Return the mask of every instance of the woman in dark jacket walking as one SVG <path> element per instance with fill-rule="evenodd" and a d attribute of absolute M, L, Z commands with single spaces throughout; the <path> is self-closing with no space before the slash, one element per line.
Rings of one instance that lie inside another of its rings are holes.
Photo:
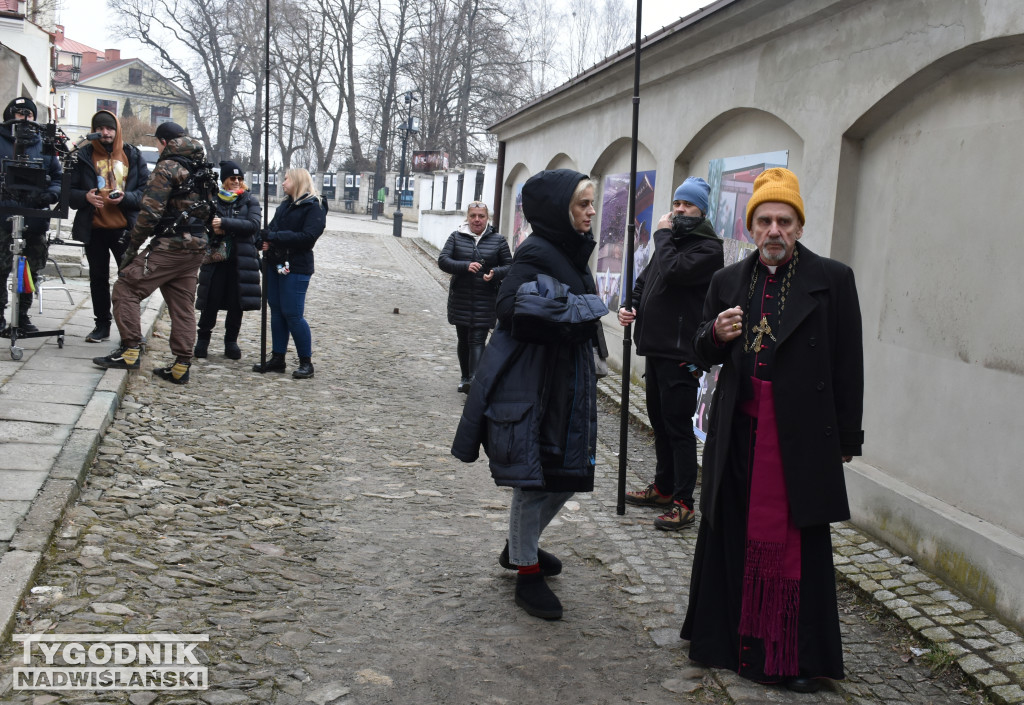
<path fill-rule="evenodd" d="M 219 310 L 226 310 L 224 342 L 224 353 L 227 358 L 236 360 L 242 357 L 237 341 L 244 310 L 259 310 L 261 302 L 260 270 L 255 241 L 261 223 L 262 211 L 259 201 L 249 190 L 243 179 L 243 173 L 238 164 L 232 161 L 222 161 L 220 165 L 222 186 L 215 200 L 215 215 L 212 221 L 210 234 L 211 254 L 200 268 L 195 308 L 201 311 L 194 354 L 195 358 L 205 358 Z"/>
<path fill-rule="evenodd" d="M 601 317 L 609 312 L 598 296 L 588 262 L 595 245 L 591 231 L 595 185 L 586 175 L 570 170 L 543 171 L 527 180 L 522 191 L 523 212 L 534 230 L 517 249 L 510 270 L 499 291 L 496 306 L 499 324 L 485 351 L 452 447 L 452 454 L 466 462 L 475 461 L 480 444 L 484 445 L 496 484 L 513 487 L 507 544 L 498 561 L 505 568 L 518 570 L 515 602 L 531 615 L 547 619 L 560 619 L 562 604 L 545 582 L 545 577 L 559 574 L 563 568 L 558 558 L 538 548 L 540 535 L 575 491 L 593 491 L 596 447 L 596 382 L 593 348 Z"/>
<path fill-rule="evenodd" d="M 298 380 L 314 377 L 314 369 L 311 361 L 312 343 L 310 328 L 304 317 L 305 297 L 314 268 L 313 247 L 325 228 L 327 209 L 316 190 L 309 172 L 305 169 L 297 168 L 288 170 L 282 187 L 287 197 L 278 207 L 261 247 L 267 258 L 267 277 L 265 282 L 270 313 L 272 338 L 272 357 L 265 362 L 254 365 L 253 370 L 257 372 L 284 372 L 286 368 L 285 356 L 290 336 L 294 341 L 300 364 L 292 376 Z"/>
<path fill-rule="evenodd" d="M 513 261 L 506 239 L 488 223 L 489 212 L 485 202 L 470 202 L 467 208 L 467 221 L 450 235 L 438 258 L 438 266 L 451 276 L 447 308 L 448 322 L 456 327 L 458 342 L 457 350 L 461 373 L 459 392 L 468 393 L 486 343 L 488 332 L 496 323 L 495 303 L 498 289 Z"/>

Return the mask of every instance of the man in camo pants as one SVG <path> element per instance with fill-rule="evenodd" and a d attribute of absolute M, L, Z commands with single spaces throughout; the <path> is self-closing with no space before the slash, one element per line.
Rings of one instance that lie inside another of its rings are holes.
<path fill-rule="evenodd" d="M 92 359 L 95 365 L 106 368 L 138 369 L 140 365 L 141 323 L 141 301 L 158 289 L 164 297 L 171 320 L 170 348 L 176 359 L 170 366 L 154 368 L 153 374 L 176 385 L 188 383 L 196 332 L 194 304 L 199 269 L 206 253 L 207 239 L 205 220 L 209 204 L 191 211 L 193 205 L 207 198 L 208 194 L 201 195 L 189 186 L 193 170 L 186 165 L 203 163 L 204 159 L 203 147 L 198 141 L 188 136 L 182 127 L 170 121 L 159 125 L 154 136 L 160 141 L 162 152 L 143 197 L 141 209 L 137 221 L 130 234 L 130 245 L 121 263 L 112 294 L 113 315 L 121 335 L 121 345 L 109 355 Z M 141 254 L 139 249 L 151 238 L 149 244 Z"/>

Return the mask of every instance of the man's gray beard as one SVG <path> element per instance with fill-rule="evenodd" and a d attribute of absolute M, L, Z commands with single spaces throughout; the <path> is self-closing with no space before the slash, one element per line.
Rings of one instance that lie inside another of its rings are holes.
<path fill-rule="evenodd" d="M 778 264 L 783 261 L 787 254 L 783 243 L 776 243 L 766 242 L 759 251 L 762 260 L 769 264 Z M 772 244 L 782 244 L 783 250 L 777 254 L 771 254 L 767 247 Z"/>

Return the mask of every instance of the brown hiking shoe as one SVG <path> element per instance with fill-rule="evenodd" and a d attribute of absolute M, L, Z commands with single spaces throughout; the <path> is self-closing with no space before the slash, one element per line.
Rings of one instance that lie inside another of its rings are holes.
<path fill-rule="evenodd" d="M 644 489 L 636 492 L 627 492 L 625 496 L 626 503 L 637 506 L 657 506 L 661 507 L 670 505 L 672 501 L 671 495 L 662 495 L 653 482 Z"/>
<path fill-rule="evenodd" d="M 681 503 L 675 503 L 671 511 L 656 518 L 653 523 L 656 528 L 669 531 L 678 531 L 695 522 L 695 511 Z"/>

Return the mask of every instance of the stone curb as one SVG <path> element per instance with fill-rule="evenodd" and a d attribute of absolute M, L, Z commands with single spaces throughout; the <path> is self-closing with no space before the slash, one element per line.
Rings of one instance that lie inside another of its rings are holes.
<path fill-rule="evenodd" d="M 26 516 L 21 520 L 10 542 L 9 550 L 0 557 L 0 640 L 6 641 L 10 638 L 17 610 L 39 570 L 44 555 L 62 523 L 66 511 L 78 497 L 105 431 L 113 421 L 114 415 L 127 389 L 129 371 L 108 369 L 100 379 L 90 399 L 50 469 L 46 483 L 34 499 Z M 144 339 L 152 335 L 156 322 L 165 309 L 165 304 L 158 291 L 142 303 L 142 328 Z"/>
<path fill-rule="evenodd" d="M 1024 703 L 1024 640 L 1020 633 L 974 605 L 934 576 L 916 567 L 910 557 L 901 556 L 847 522 L 831 526 L 836 576 L 885 613 L 900 621 L 923 643 L 929 645 L 939 668 L 954 665 L 970 683 L 998 705 L 1019 705 Z M 650 422 L 640 405 L 644 397 L 644 389 L 633 383 L 629 393 L 629 416 L 631 423 L 650 431 Z M 621 376 L 614 373 L 598 381 L 598 392 L 621 407 Z M 853 683 L 838 680 L 834 685 L 837 690 L 855 703 L 862 695 Z M 713 672 L 720 685 L 732 694 L 734 683 L 727 677 L 735 674 Z"/>

